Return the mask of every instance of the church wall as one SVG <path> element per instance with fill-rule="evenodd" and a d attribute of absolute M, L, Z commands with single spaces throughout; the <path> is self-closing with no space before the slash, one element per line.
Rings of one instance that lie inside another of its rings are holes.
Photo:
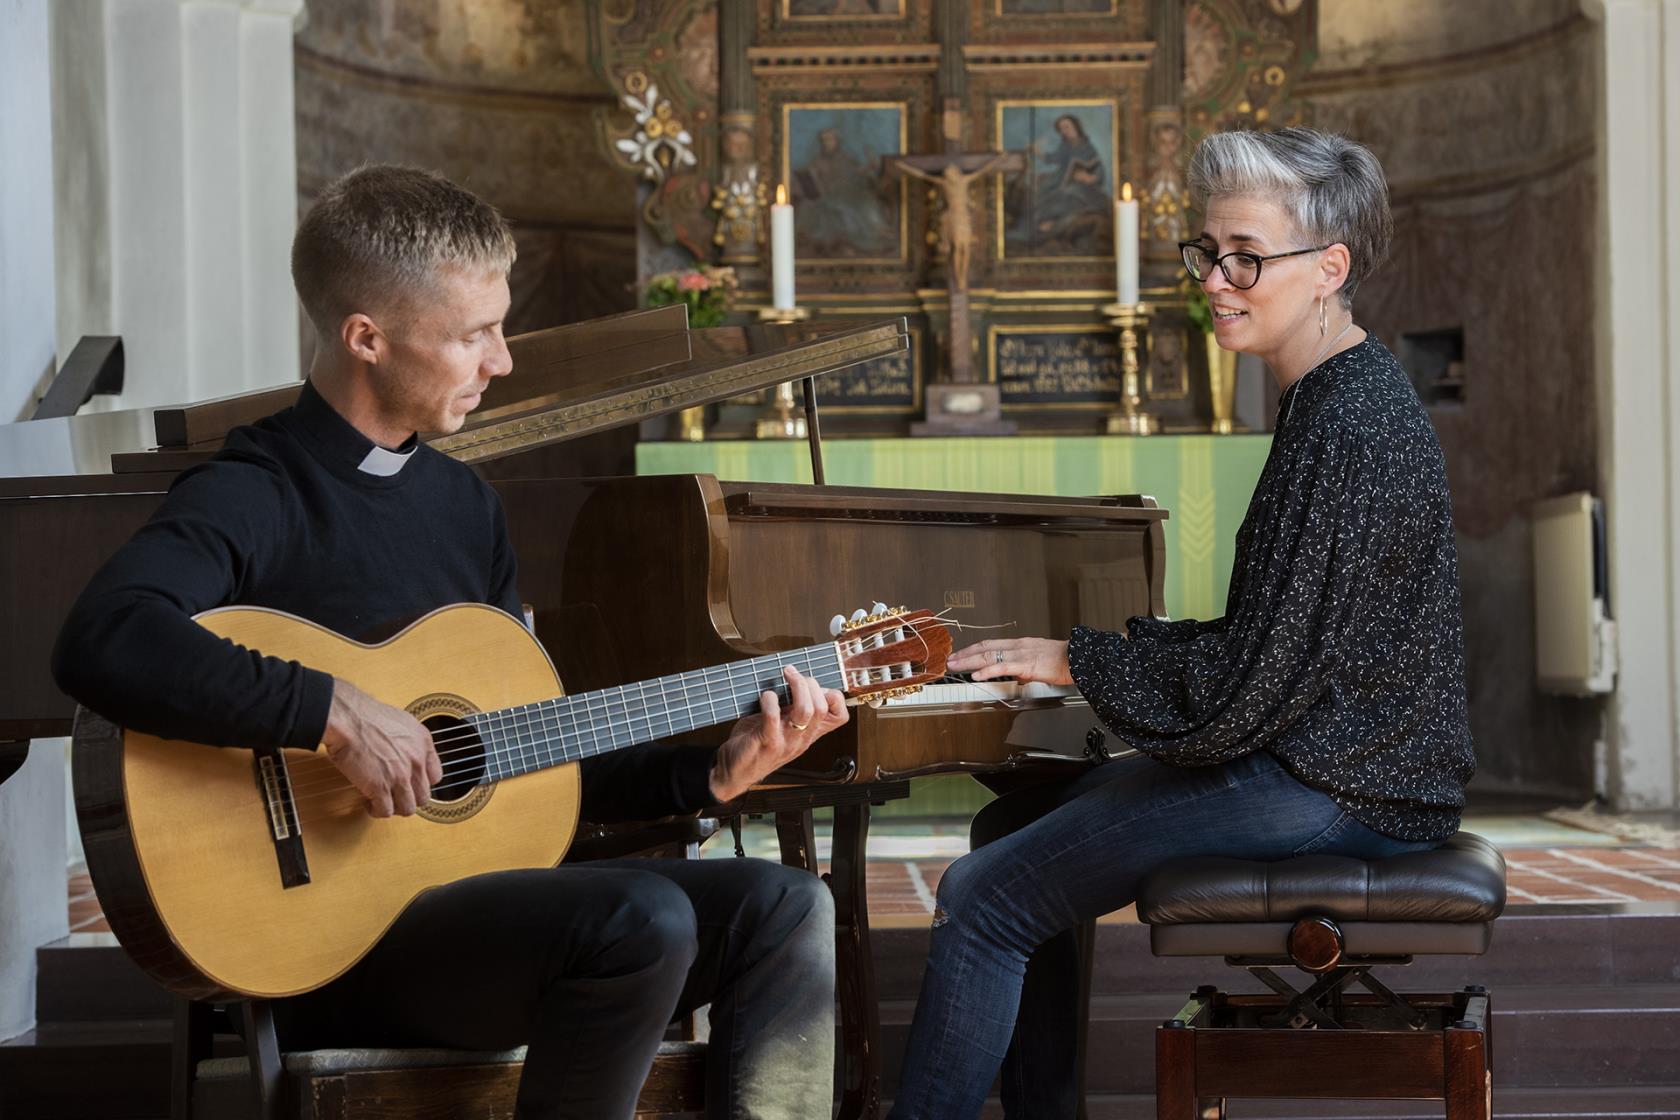
<path fill-rule="evenodd" d="M 8 4 L 0 16 L 5 33 L 0 39 L 0 225 L 0 423 L 14 419 L 34 403 L 34 389 L 55 367 L 52 214 L 52 153 L 50 85 L 47 60 L 48 10 L 44 0 Z"/>
<path fill-rule="evenodd" d="M 1327 1 L 1320 10 L 1320 62 L 1298 85 L 1316 126 L 1344 133 L 1374 148 L 1389 176 L 1396 229 L 1390 260 L 1360 291 L 1356 317 L 1399 353 L 1405 333 L 1463 329 L 1464 400 L 1433 406 L 1430 413 L 1446 453 L 1458 527 L 1472 722 L 1481 766 L 1478 785 L 1584 798 L 1593 793 L 1593 744 L 1602 734 L 1599 702 L 1548 697 L 1535 690 L 1530 507 L 1538 499 L 1578 489 L 1598 490 L 1593 285 L 1598 182 L 1595 135 L 1594 30 L 1567 0 L 1537 0 L 1486 6 L 1447 2 L 1385 5 Z"/>
<path fill-rule="evenodd" d="M 589 66 L 585 0 L 442 0 L 309 0 L 309 19 L 295 46 L 299 205 L 306 208 L 328 181 L 364 162 L 391 161 L 431 168 L 469 187 L 497 206 L 512 224 L 519 248 L 508 332 L 538 329 L 635 306 L 635 192 L 600 150 L 594 117 L 617 102 Z"/>
<path fill-rule="evenodd" d="M 48 0 L 13 0 L 0 8 L 0 241 L 0 421 L 9 421 L 33 404 L 41 377 L 54 367 L 54 287 L 53 282 L 51 92 L 48 65 Z M 64 755 L 57 743 L 36 744 L 25 766 L 0 787 L 0 1013 L 0 1040 L 30 1028 L 33 1018 L 35 948 L 67 932 Z"/>

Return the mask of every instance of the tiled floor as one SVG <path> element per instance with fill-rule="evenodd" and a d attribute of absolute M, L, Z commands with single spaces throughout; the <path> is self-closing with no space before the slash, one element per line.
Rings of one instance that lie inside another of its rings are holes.
<path fill-rule="evenodd" d="M 1464 828 L 1490 838 L 1504 850 L 1509 867 L 1508 890 L 1511 904 L 1593 904 L 1636 901 L 1680 901 L 1680 847 L 1627 841 L 1607 832 L 1590 831 L 1536 815 L 1466 817 Z M 912 925 L 929 919 L 939 878 L 952 861 L 967 851 L 966 821 L 878 822 L 871 831 L 868 905 L 872 921 L 878 925 Z M 92 932 L 108 930 L 85 869 L 73 868 L 68 883 L 70 931 Z M 775 831 L 767 822 L 750 822 L 743 828 L 742 847 L 749 855 L 777 858 Z M 726 858 L 734 852 L 727 830 L 708 844 L 703 854 L 709 858 Z M 825 862 L 829 854 L 827 834 L 819 827 L 818 855 Z"/>

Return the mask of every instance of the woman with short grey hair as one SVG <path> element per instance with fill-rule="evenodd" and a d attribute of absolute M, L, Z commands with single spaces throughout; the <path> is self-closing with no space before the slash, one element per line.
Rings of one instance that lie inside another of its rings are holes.
<path fill-rule="evenodd" d="M 1212 854 L 1270 861 L 1318 851 L 1371 859 L 1435 846 L 1456 831 L 1474 761 L 1466 710 L 1463 645 L 1454 538 L 1443 456 L 1425 411 L 1393 355 L 1353 321 L 1354 293 L 1381 263 L 1392 231 L 1385 180 L 1375 156 L 1347 138 L 1299 129 L 1211 135 L 1194 152 L 1189 185 L 1205 220 L 1199 236 L 1181 246 L 1185 268 L 1207 295 L 1219 345 L 1263 358 L 1283 394 L 1271 451 L 1239 532 L 1225 615 L 1208 621 L 1132 618 L 1123 633 L 1076 626 L 1068 637 L 987 639 L 952 656 L 949 666 L 980 681 L 1002 678 L 1076 685 L 1110 734 L 1133 753 L 1094 766 L 1074 780 L 1016 790 L 981 810 L 972 827 L 973 850 L 940 878 L 930 954 L 892 1116 L 974 1118 L 1001 1065 L 1006 1116 L 1076 1116 L 1077 925 L 1132 903 L 1143 880 L 1168 859 Z"/>

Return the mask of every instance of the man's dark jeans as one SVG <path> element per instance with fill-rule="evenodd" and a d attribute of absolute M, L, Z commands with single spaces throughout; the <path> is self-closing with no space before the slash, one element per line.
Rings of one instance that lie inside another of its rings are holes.
<path fill-rule="evenodd" d="M 629 1116 L 671 1018 L 709 1002 L 708 1111 L 717 1120 L 803 1120 L 830 1114 L 834 1050 L 834 907 L 827 887 L 812 874 L 758 860 L 629 859 L 483 875 L 430 891 L 410 905 L 379 944 L 344 977 L 313 993 L 275 1004 L 282 1047 L 415 1046 L 492 1050 L 529 1046 L 516 1109 L 521 1120 L 613 1120 Z"/>

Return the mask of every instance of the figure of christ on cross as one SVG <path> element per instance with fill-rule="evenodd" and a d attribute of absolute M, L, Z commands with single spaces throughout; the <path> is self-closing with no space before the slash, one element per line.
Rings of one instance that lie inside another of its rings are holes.
<path fill-rule="evenodd" d="M 968 274 L 973 248 L 977 243 L 969 201 L 969 188 L 975 178 L 992 171 L 1022 171 L 1028 166 L 1021 154 L 984 152 L 942 155 L 890 156 L 887 163 L 900 171 L 940 187 L 945 207 L 940 223 L 939 243 L 947 259 L 947 282 L 950 295 L 950 322 L 949 373 L 952 383 L 971 382 L 968 307 Z"/>

